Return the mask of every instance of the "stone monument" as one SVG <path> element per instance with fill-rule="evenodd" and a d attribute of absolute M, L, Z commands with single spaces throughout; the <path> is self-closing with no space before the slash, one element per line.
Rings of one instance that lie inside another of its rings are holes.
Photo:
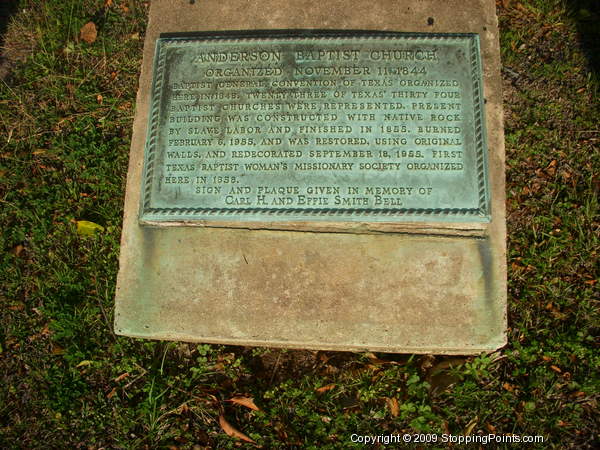
<path fill-rule="evenodd" d="M 493 1 L 481 0 L 467 4 L 453 1 L 310 1 L 190 1 L 158 0 L 151 4 L 131 150 L 115 311 L 115 332 L 128 336 L 228 344 L 339 350 L 365 350 L 414 353 L 467 354 L 497 349 L 505 343 L 506 297 L 504 159 L 497 20 Z"/>

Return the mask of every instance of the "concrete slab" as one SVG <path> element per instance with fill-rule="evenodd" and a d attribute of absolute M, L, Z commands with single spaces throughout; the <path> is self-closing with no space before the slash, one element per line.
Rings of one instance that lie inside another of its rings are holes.
<path fill-rule="evenodd" d="M 197 1 L 153 0 L 146 37 L 130 157 L 115 313 L 115 330 L 118 334 L 148 338 L 217 343 L 339 350 L 366 350 L 414 353 L 467 354 L 497 349 L 506 342 L 506 245 L 504 181 L 504 154 L 497 18 L 493 1 L 482 0 L 471 2 L 450 1 L 334 0 L 325 3 L 307 0 Z M 404 225 L 401 229 L 366 223 L 353 225 L 325 224 L 317 232 L 291 226 L 276 231 L 272 225 L 255 225 L 244 228 L 214 227 L 151 227 L 139 224 L 144 148 L 148 123 L 152 62 L 156 40 L 163 33 L 235 30 L 280 30 L 284 29 L 318 29 L 458 33 L 476 33 L 480 35 L 487 130 L 491 222 L 462 230 L 434 222 Z"/>

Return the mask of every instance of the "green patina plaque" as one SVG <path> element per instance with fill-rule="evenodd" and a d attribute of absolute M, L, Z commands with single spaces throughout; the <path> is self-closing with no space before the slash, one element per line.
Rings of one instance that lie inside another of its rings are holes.
<path fill-rule="evenodd" d="M 312 33 L 308 35 L 209 36 L 160 38 L 156 45 L 150 118 L 146 145 L 140 220 L 144 223 L 172 221 L 347 221 L 392 222 L 408 221 L 489 222 L 490 207 L 479 38 L 474 34 L 341 33 Z"/>

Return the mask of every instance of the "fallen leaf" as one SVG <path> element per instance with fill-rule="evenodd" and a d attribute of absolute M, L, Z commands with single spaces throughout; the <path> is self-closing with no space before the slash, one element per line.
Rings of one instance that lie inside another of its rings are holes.
<path fill-rule="evenodd" d="M 521 3 L 517 3 L 515 6 L 517 9 L 524 13 L 528 13 L 529 12 L 527 8 L 524 7 Z"/>
<path fill-rule="evenodd" d="M 565 170 L 561 171 L 561 176 L 565 179 L 567 180 L 571 178 L 572 176 L 573 175 L 569 172 Z"/>
<path fill-rule="evenodd" d="M 385 360 L 378 358 L 375 354 L 371 352 L 366 352 L 365 355 L 370 361 L 373 364 L 379 365 L 388 364 L 394 364 L 394 362 L 392 361 Z"/>
<path fill-rule="evenodd" d="M 478 416 L 475 416 L 467 425 L 467 426 L 464 432 L 465 435 L 470 435 L 477 424 L 478 420 Z"/>
<path fill-rule="evenodd" d="M 18 244 L 14 246 L 12 250 L 13 255 L 18 256 L 20 255 L 23 250 L 24 247 L 20 244 Z"/>
<path fill-rule="evenodd" d="M 54 346 L 53 344 L 52 353 L 54 355 L 60 355 L 65 353 L 65 350 L 61 347 L 55 344 Z"/>
<path fill-rule="evenodd" d="M 445 434 L 450 434 L 450 431 L 449 426 L 447 421 L 444 421 L 442 424 L 442 430 L 443 430 Z"/>
<path fill-rule="evenodd" d="M 103 96 L 100 94 L 98 94 L 96 98 L 98 103 L 98 104 L 102 104 L 103 102 Z"/>
<path fill-rule="evenodd" d="M 89 236 L 94 235 L 96 231 L 104 231 L 104 227 L 100 225 L 90 221 L 80 220 L 82 221 L 77 221 L 77 234 Z"/>
<path fill-rule="evenodd" d="M 92 22 L 87 22 L 80 30 L 80 39 L 90 44 L 96 41 L 97 35 L 97 30 L 96 25 Z"/>
<path fill-rule="evenodd" d="M 112 6 L 113 2 L 113 0 L 105 0 L 105 7 L 109 7 Z"/>
<path fill-rule="evenodd" d="M 487 425 L 486 423 L 486 427 L 491 433 L 495 433 L 496 431 L 496 427 L 488 423 Z"/>
<path fill-rule="evenodd" d="M 399 410 L 399 404 L 397 398 L 393 397 L 391 398 L 387 398 L 386 401 L 387 405 L 390 410 L 391 415 L 394 417 L 398 417 L 400 411 Z"/>
<path fill-rule="evenodd" d="M 114 379 L 115 382 L 118 382 L 124 379 L 129 376 L 129 373 L 127 372 L 125 372 Z"/>
<path fill-rule="evenodd" d="M 219 423 L 224 432 L 228 435 L 242 440 L 251 443 L 256 443 L 243 433 L 238 430 L 231 425 L 227 421 L 222 414 L 219 417 Z"/>
<path fill-rule="evenodd" d="M 375 372 L 371 378 L 372 383 L 376 383 L 378 379 L 384 376 L 384 372 L 381 368 L 377 366 L 371 365 L 371 367 Z"/>
<path fill-rule="evenodd" d="M 252 410 L 258 411 L 260 410 L 255 404 L 252 397 L 235 396 L 227 401 L 240 405 L 244 406 Z"/>
<path fill-rule="evenodd" d="M 554 365 L 552 365 L 551 364 L 550 369 L 557 373 L 562 373 L 562 370 L 558 367 Z"/>
<path fill-rule="evenodd" d="M 177 413 L 179 414 L 183 414 L 186 413 L 190 411 L 190 408 L 186 405 L 188 404 L 184 403 L 177 409 Z"/>
<path fill-rule="evenodd" d="M 109 399 L 113 397 L 116 393 L 116 388 L 114 388 L 107 394 L 107 398 L 109 398 Z"/>
<path fill-rule="evenodd" d="M 331 358 L 332 357 L 324 353 L 320 353 L 318 357 L 321 362 L 326 363 L 327 363 Z"/>
<path fill-rule="evenodd" d="M 322 393 L 333 389 L 336 385 L 334 384 L 329 384 L 327 385 L 316 389 L 314 390 L 318 393 Z"/>
<path fill-rule="evenodd" d="M 515 387 L 512 385 L 508 383 L 504 383 L 502 386 L 506 391 L 510 392 L 514 392 Z"/>

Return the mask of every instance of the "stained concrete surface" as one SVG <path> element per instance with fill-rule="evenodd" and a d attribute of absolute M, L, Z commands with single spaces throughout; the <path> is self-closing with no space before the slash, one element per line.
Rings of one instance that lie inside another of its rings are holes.
<path fill-rule="evenodd" d="M 115 311 L 115 332 L 128 336 L 228 344 L 340 350 L 366 350 L 414 353 L 466 354 L 497 349 L 506 342 L 506 245 L 504 181 L 504 154 L 498 32 L 494 1 L 482 0 L 472 2 L 452 1 L 333 0 L 328 2 L 271 0 L 190 1 L 158 0 L 152 2 L 144 50 L 130 158 Z M 313 232 L 284 230 L 172 227 L 158 228 L 139 225 L 138 218 L 144 145 L 148 116 L 152 64 L 155 42 L 161 33 L 259 29 L 351 29 L 426 32 L 468 32 L 480 34 L 484 72 L 489 171 L 493 220 L 474 235 L 429 235 L 425 230 L 439 228 L 435 223 L 400 232 L 367 234 L 350 232 Z"/>

